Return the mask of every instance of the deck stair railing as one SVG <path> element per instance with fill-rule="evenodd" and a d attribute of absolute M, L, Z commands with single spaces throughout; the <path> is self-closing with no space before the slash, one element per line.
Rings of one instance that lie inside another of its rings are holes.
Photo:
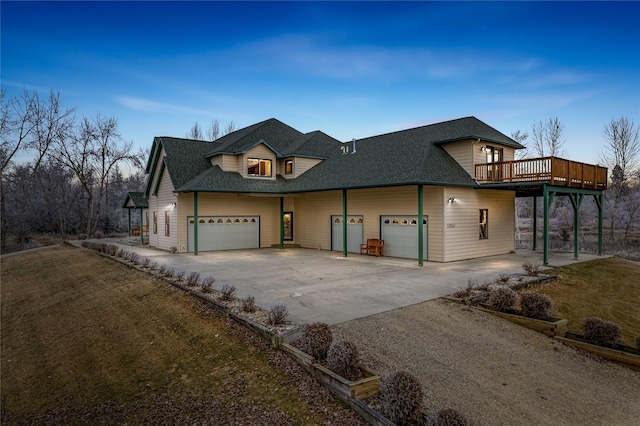
<path fill-rule="evenodd" d="M 475 164 L 475 178 L 478 183 L 525 182 L 548 182 L 552 185 L 557 186 L 603 190 L 607 190 L 607 168 L 596 165 L 582 163 L 555 157 L 538 158 L 480 164 Z"/>

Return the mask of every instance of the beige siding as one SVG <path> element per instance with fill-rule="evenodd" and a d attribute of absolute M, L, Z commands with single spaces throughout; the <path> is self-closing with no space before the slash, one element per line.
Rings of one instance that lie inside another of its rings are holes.
<path fill-rule="evenodd" d="M 198 193 L 198 216 L 222 216 L 226 215 L 233 216 L 260 216 L 260 247 L 268 247 L 279 242 L 280 235 L 279 231 L 280 221 L 279 214 L 280 210 L 279 197 L 253 197 L 237 194 Z M 177 247 L 180 252 L 187 252 L 187 217 L 194 214 L 193 193 L 180 194 L 180 207 L 177 215 L 179 238 Z"/>
<path fill-rule="evenodd" d="M 463 188 L 450 188 L 445 188 L 444 199 L 455 198 L 454 203 L 446 203 L 444 231 L 446 241 L 445 246 L 444 261 L 447 262 L 508 253 L 515 249 L 514 235 L 515 223 L 515 206 L 514 194 L 508 191 L 486 190 L 478 190 Z M 488 209 L 488 239 L 479 240 L 479 209 Z"/>
<path fill-rule="evenodd" d="M 294 158 L 294 176 L 297 177 L 301 175 L 307 171 L 321 162 L 322 160 L 317 159 L 301 158 Z"/>
<path fill-rule="evenodd" d="M 157 196 L 151 195 L 149 199 L 149 228 L 148 226 L 149 245 L 154 247 L 158 247 L 158 237 L 157 233 L 154 233 L 153 224 L 153 214 L 158 211 L 158 201 Z"/>
<path fill-rule="evenodd" d="M 323 160 L 306 158 L 296 157 L 289 157 L 278 161 L 278 174 L 287 179 L 291 179 L 295 178 L 299 176 L 321 162 Z M 289 175 L 285 174 L 285 162 L 288 160 L 293 160 L 293 173 Z"/>
<path fill-rule="evenodd" d="M 225 154 L 220 154 L 211 158 L 211 164 L 214 166 L 219 166 L 222 170 L 227 171 L 234 172 L 238 172 L 238 157 L 242 156 L 229 155 Z"/>
<path fill-rule="evenodd" d="M 351 190 L 347 191 L 347 210 L 349 215 L 364 215 L 364 238 L 380 238 L 380 216 L 396 214 L 401 215 L 412 215 L 417 214 L 417 187 L 413 186 L 402 187 Z M 331 191 L 317 193 L 306 193 L 303 198 L 296 199 L 294 217 L 294 231 L 295 239 L 302 247 L 331 250 L 331 215 L 342 215 L 342 191 Z M 429 216 L 428 261 L 442 261 L 442 221 L 443 189 L 439 187 L 424 187 L 424 214 Z"/>
<path fill-rule="evenodd" d="M 156 198 L 156 208 L 158 212 L 158 230 L 156 247 L 160 249 L 166 250 L 177 246 L 177 210 L 171 205 L 177 201 L 177 199 L 172 192 L 174 189 L 167 171 L 165 168 L 160 184 Z M 170 237 L 165 236 L 165 212 L 170 211 Z"/>
<path fill-rule="evenodd" d="M 486 146 L 491 146 L 498 147 L 503 149 L 503 161 L 514 161 L 514 148 L 501 145 L 493 143 L 487 143 L 483 141 L 481 143 L 477 144 L 475 149 L 473 151 L 475 164 L 483 164 L 487 163 L 486 152 L 480 149 Z"/>
<path fill-rule="evenodd" d="M 223 164 L 223 155 L 216 155 L 210 159 L 210 162 L 212 166 L 218 166 L 223 170 L 225 170 Z"/>
<path fill-rule="evenodd" d="M 294 223 L 294 235 L 295 241 L 303 247 L 310 248 L 327 250 L 331 250 L 331 229 L 330 216 L 342 213 L 342 191 L 329 191 L 321 192 L 307 193 L 295 200 Z"/>
<path fill-rule="evenodd" d="M 457 162 L 474 178 L 475 173 L 474 164 L 477 164 L 477 157 L 475 157 L 475 151 L 481 153 L 480 149 L 474 150 L 476 140 L 465 140 L 463 141 L 459 141 L 442 144 L 442 146 L 449 155 Z"/>
<path fill-rule="evenodd" d="M 247 173 L 247 169 L 248 159 L 251 158 L 263 159 L 272 161 L 272 177 L 270 178 L 275 180 L 276 176 L 276 170 L 277 166 L 276 161 L 276 154 L 263 144 L 260 144 L 255 147 L 248 151 L 248 152 L 241 156 L 240 160 L 240 164 L 238 165 L 240 174 L 244 177 L 248 177 Z M 270 179 L 268 178 L 258 178 L 261 179 Z M 255 176 L 250 178 L 256 178 Z"/>

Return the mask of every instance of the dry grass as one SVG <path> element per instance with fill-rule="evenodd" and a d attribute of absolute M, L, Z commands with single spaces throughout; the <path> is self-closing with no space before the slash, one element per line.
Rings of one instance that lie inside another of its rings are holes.
<path fill-rule="evenodd" d="M 558 268 L 554 270 L 560 279 L 555 281 L 530 287 L 530 291 L 547 294 L 552 299 L 555 309 L 555 316 L 569 319 L 569 331 L 582 334 L 582 323 L 585 318 L 595 316 L 614 322 L 622 327 L 622 342 L 628 345 L 635 346 L 635 339 L 640 333 L 640 264 L 617 258 L 608 258 L 587 262 L 577 263 L 569 266 Z"/>
<path fill-rule="evenodd" d="M 57 246 L 3 256 L 1 260 L 2 379 L 1 388 L 3 425 L 7 421 L 25 421 L 23 416 L 37 416 L 61 408 L 91 412 L 95 407 L 118 406 L 116 413 L 122 417 L 110 418 L 113 413 L 102 413 L 106 421 L 135 423 L 153 421 L 154 402 L 160 396 L 173 404 L 177 401 L 208 401 L 215 406 L 207 423 L 225 423 L 229 418 L 244 423 L 233 410 L 241 406 L 259 408 L 257 417 L 265 424 L 273 421 L 285 424 L 321 423 L 344 408 L 334 401 L 321 398 L 320 409 L 302 396 L 298 383 L 274 365 L 283 362 L 267 350 L 250 344 L 221 316 L 202 303 L 164 283 L 93 253 L 64 246 Z M 202 423 L 198 419 L 190 418 L 184 421 Z M 183 415 L 186 411 L 177 406 L 176 411 Z M 72 417 L 70 421 L 80 423 L 79 417 Z"/>

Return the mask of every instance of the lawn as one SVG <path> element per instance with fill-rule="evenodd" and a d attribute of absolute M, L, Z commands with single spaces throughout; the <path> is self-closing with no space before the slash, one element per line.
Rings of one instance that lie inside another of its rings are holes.
<path fill-rule="evenodd" d="M 201 302 L 161 281 L 88 251 L 65 246 L 54 246 L 6 255 L 1 257 L 1 359 L 2 423 L 51 423 L 80 424 L 90 419 L 91 423 L 303 424 L 332 422 L 346 424 L 361 422 L 281 353 L 271 349 L 257 337 Z"/>
<path fill-rule="evenodd" d="M 636 338 L 640 333 L 640 264 L 617 258 L 607 258 L 592 261 L 579 263 L 554 269 L 553 273 L 558 274 L 558 280 L 528 288 L 527 290 L 546 294 L 553 300 L 556 316 L 568 319 L 569 323 L 569 331 L 582 334 L 582 323 L 585 318 L 595 316 L 611 321 L 622 327 L 622 337 L 623 343 L 634 346 Z"/>

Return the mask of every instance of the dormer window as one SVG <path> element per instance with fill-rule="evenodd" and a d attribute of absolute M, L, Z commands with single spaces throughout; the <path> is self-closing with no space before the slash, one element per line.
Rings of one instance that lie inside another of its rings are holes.
<path fill-rule="evenodd" d="M 248 158 L 248 166 L 247 173 L 249 176 L 272 177 L 272 160 L 262 159 Z"/>
<path fill-rule="evenodd" d="M 285 175 L 288 175 L 293 174 L 293 160 L 286 160 L 284 170 L 285 168 Z"/>

